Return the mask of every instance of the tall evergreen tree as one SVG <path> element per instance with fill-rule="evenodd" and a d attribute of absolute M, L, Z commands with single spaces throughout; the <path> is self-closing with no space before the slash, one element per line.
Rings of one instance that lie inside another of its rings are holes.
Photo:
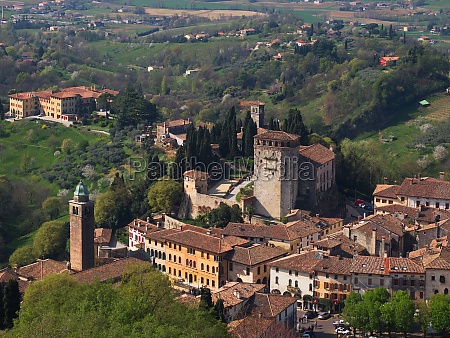
<path fill-rule="evenodd" d="M 13 319 L 18 317 L 18 312 L 20 308 L 20 295 L 19 288 L 17 280 L 11 279 L 6 284 L 4 288 L 3 304 L 4 308 L 4 324 L 6 328 L 12 328 L 13 324 Z"/>
<path fill-rule="evenodd" d="M 300 140 L 302 145 L 308 145 L 308 137 L 309 133 L 305 125 L 304 125 L 302 117 L 300 111 L 297 109 L 291 109 L 287 119 L 285 119 L 283 127 L 283 131 L 293 134 L 300 135 Z"/>
<path fill-rule="evenodd" d="M 0 283 L 0 330 L 3 330 L 5 327 L 5 321 L 4 302 L 4 283 Z"/>
<path fill-rule="evenodd" d="M 203 287 L 201 288 L 200 289 L 200 304 L 207 309 L 208 309 L 214 306 L 212 299 L 211 292 L 209 288 Z"/>
<path fill-rule="evenodd" d="M 252 120 L 249 113 L 248 113 L 246 118 L 244 122 L 244 129 L 242 143 L 242 152 L 244 156 L 251 157 L 254 155 L 254 137 L 257 133 L 257 127 L 256 123 Z"/>

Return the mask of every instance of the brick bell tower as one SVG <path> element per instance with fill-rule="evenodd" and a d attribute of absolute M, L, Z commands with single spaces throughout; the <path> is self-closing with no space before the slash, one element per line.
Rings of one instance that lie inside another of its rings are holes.
<path fill-rule="evenodd" d="M 85 270 L 94 267 L 94 202 L 89 199 L 89 193 L 87 187 L 80 181 L 75 190 L 73 200 L 69 201 L 70 225 L 70 265 L 72 270 L 79 271 Z"/>

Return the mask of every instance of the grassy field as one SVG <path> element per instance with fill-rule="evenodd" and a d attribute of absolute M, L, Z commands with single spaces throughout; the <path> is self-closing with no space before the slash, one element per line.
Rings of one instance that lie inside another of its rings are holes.
<path fill-rule="evenodd" d="M 11 123 L 5 121 L 1 121 L 0 126 L 3 131 L 3 135 L 0 139 L 0 175 L 5 175 L 10 178 L 22 179 L 33 174 L 36 169 L 48 169 L 55 163 L 62 159 L 64 155 L 55 156 L 55 150 L 60 147 L 64 139 L 72 139 L 75 145 L 83 140 L 87 140 L 91 143 L 107 138 L 107 135 L 69 128 L 57 123 L 45 123 L 39 120 L 32 120 L 28 119 Z M 53 191 L 57 191 L 57 187 L 51 187 Z"/>

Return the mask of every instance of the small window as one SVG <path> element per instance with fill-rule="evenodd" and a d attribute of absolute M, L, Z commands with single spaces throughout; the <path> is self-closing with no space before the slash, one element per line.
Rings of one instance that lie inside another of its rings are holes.
<path fill-rule="evenodd" d="M 277 277 L 279 276 L 275 277 L 275 284 L 279 284 L 279 277 Z"/>
<path fill-rule="evenodd" d="M 435 275 L 432 275 L 431 277 L 431 281 L 435 281 Z"/>
<path fill-rule="evenodd" d="M 246 274 L 249 275 L 250 275 L 250 269 L 248 266 L 246 269 Z"/>
<path fill-rule="evenodd" d="M 436 202 L 435 204 L 435 208 L 439 208 L 440 205 L 439 202 Z"/>
<path fill-rule="evenodd" d="M 288 284 L 291 288 L 292 285 L 292 281 L 293 280 L 289 279 Z"/>
<path fill-rule="evenodd" d="M 445 276 L 443 275 L 441 275 L 439 279 L 440 283 L 445 283 Z"/>

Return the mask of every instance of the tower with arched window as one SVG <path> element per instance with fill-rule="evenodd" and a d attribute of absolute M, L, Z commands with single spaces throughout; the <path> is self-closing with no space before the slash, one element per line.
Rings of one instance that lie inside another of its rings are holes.
<path fill-rule="evenodd" d="M 78 271 L 85 270 L 94 267 L 94 202 L 89 199 L 89 193 L 87 187 L 80 181 L 75 190 L 73 200 L 69 201 L 70 225 L 70 261 L 71 269 Z"/>

